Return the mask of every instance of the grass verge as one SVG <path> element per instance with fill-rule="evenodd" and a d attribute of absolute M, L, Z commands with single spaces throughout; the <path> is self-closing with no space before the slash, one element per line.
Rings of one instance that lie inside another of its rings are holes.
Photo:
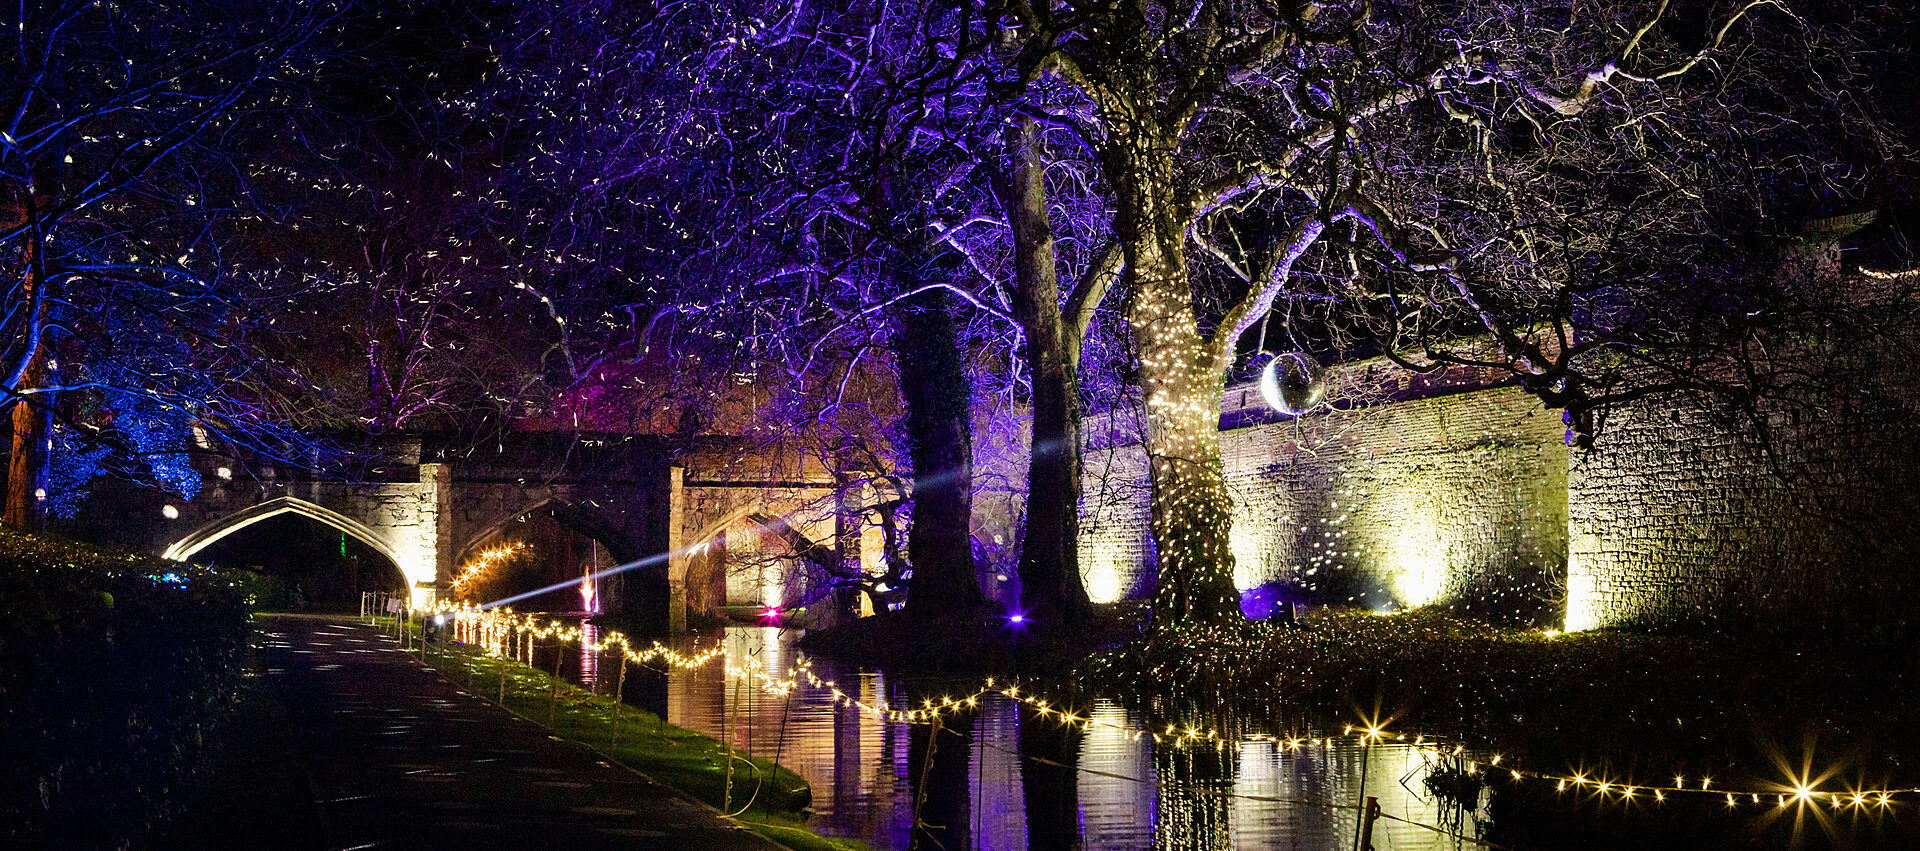
<path fill-rule="evenodd" d="M 193 851 L 230 846 L 241 837 L 252 847 L 294 851 L 320 851 L 324 834 L 311 794 L 298 736 L 286 710 L 265 681 L 257 646 L 249 649 L 248 669 L 240 683 L 231 717 L 214 730 L 203 762 L 182 790 L 180 812 L 152 844 L 156 851 Z"/>
<path fill-rule="evenodd" d="M 554 735 L 587 745 L 615 762 L 723 811 L 758 833 L 797 851 L 862 851 L 864 843 L 820 836 L 805 827 L 811 792 L 806 782 L 796 774 L 769 761 L 724 748 L 721 743 L 699 733 L 671 725 L 653 713 L 620 703 L 617 726 L 614 698 L 592 693 L 521 663 L 483 655 L 466 646 L 436 643 L 426 655 L 426 662 L 475 694 L 497 700 L 504 691 L 503 706 L 521 717 L 550 729 Z"/>

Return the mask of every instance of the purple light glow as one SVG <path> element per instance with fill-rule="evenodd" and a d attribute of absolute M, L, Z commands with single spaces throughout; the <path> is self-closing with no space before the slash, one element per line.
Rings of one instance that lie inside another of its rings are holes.
<path fill-rule="evenodd" d="M 1286 605 L 1290 598 L 1287 587 L 1281 583 L 1270 583 L 1241 591 L 1240 600 L 1242 614 L 1249 620 L 1263 621 L 1275 616 L 1282 607 Z"/>

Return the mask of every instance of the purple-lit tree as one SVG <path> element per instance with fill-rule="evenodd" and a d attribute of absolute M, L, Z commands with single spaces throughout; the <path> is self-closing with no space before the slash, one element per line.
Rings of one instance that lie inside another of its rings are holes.
<path fill-rule="evenodd" d="M 774 141 L 783 170 L 769 183 L 766 218 L 796 237 L 783 242 L 800 247 L 768 279 L 804 279 L 830 340 L 875 311 L 895 314 L 892 348 L 906 405 L 906 439 L 918 474 L 914 484 L 916 586 L 926 588 L 922 564 L 964 552 L 969 435 L 970 395 L 962 378 L 966 372 L 1013 384 L 1012 394 L 1031 403 L 1033 416 L 1019 569 L 1026 606 L 1044 622 L 1076 617 L 1087 608 L 1077 563 L 1080 341 L 1116 270 L 1118 251 L 1103 251 L 1106 210 L 1098 200 L 1079 206 L 1050 204 L 1043 173 L 1060 162 L 1042 149 L 1040 134 L 1009 111 L 992 84 L 982 20 L 965 7 L 878 7 L 855 3 L 828 10 L 774 9 L 744 34 L 742 51 L 777 68 L 763 85 L 780 105 Z M 949 588 L 921 598 L 936 605 L 969 596 L 960 583 L 973 572 L 957 563 L 941 568 Z M 1070 248 L 1058 257 L 1052 214 L 1069 212 Z M 1070 293 L 1057 283 L 1062 269 L 1077 270 Z M 957 336 L 950 331 L 962 312 L 973 330 Z M 986 354 L 1010 339 L 1014 357 Z"/>
<path fill-rule="evenodd" d="M 942 45 L 914 32 L 907 9 L 789 7 L 736 4 L 634 19 L 611 7 L 534 8 L 519 26 L 531 35 L 507 68 L 512 99 L 538 108 L 529 184 L 546 212 L 524 230 L 528 243 L 562 246 L 558 258 L 592 255 L 594 266 L 555 272 L 574 285 L 562 301 L 598 292 L 628 326 L 582 337 L 584 323 L 568 322 L 574 341 L 595 340 L 575 363 L 609 355 L 632 358 L 660 345 L 719 375 L 786 376 L 786 386 L 830 393 L 819 405 L 771 407 L 838 434 L 847 379 L 878 357 L 896 368 L 905 404 L 903 438 L 914 474 L 909 550 L 916 593 L 908 606 L 971 609 L 979 603 L 969 529 L 971 347 L 962 343 L 946 287 L 964 260 L 939 241 L 940 229 L 970 155 L 949 144 L 934 106 L 947 93 L 908 94 L 916 82 L 939 83 Z M 842 446 L 823 459 L 831 470 L 862 454 L 877 459 L 889 452 Z M 560 312 L 593 321 L 592 306 L 574 302 Z M 862 425 L 854 432 L 876 439 L 883 432 Z M 891 462 L 869 473 L 892 476 Z M 843 376 L 822 387 L 823 372 Z"/>
<path fill-rule="evenodd" d="M 978 372 L 995 332 L 952 334 L 956 305 L 1018 331 L 1036 428 L 1023 570 L 1043 605 L 1075 608 L 1076 352 L 1109 285 L 1122 295 L 1145 418 L 1160 576 L 1158 623 L 1230 622 L 1237 610 L 1216 422 L 1222 378 L 1242 362 L 1246 332 L 1265 321 L 1290 346 L 1328 356 L 1384 353 L 1417 370 L 1465 364 L 1502 372 L 1568 417 L 1570 441 L 1589 443 L 1607 406 L 1708 381 L 1703 364 L 1738 327 L 1730 306 L 1754 293 L 1753 256 L 1726 234 L 1765 219 L 1766 200 L 1740 189 L 1790 170 L 1788 145 L 1762 151 L 1742 134 L 1807 103 L 1798 68 L 1845 26 L 1793 17 L 1766 3 L 1699 9 L 1511 3 L 1200 4 L 820 6 L 740 3 L 627 12 L 607 6 L 538 7 L 523 23 L 496 107 L 520 105 L 538 118 L 507 162 L 533 189 L 501 203 L 525 221 L 502 231 L 549 265 L 523 282 L 560 326 L 548 372 L 571 381 L 675 337 L 719 373 L 768 375 L 785 366 L 790 387 L 814 393 L 821 364 L 891 360 L 907 392 L 908 443 L 949 453 L 912 459 L 923 497 L 965 461 L 957 363 Z M 957 553 L 967 522 L 956 501 L 915 506 L 916 537 Z M 1769 79 L 1781 82 L 1783 111 L 1763 102 Z"/>

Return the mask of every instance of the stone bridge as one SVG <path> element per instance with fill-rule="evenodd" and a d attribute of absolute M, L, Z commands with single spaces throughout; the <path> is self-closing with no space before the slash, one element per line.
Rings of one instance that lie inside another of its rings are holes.
<path fill-rule="evenodd" d="M 430 600 L 447 587 L 466 558 L 495 542 L 509 524 L 538 513 L 551 516 L 563 527 L 600 543 L 615 565 L 639 564 L 609 583 L 603 598 L 615 609 L 664 631 L 685 629 L 690 572 L 703 581 L 717 568 L 714 546 L 733 527 L 777 525 L 817 546 L 835 547 L 841 525 L 833 480 L 822 470 L 769 470 L 766 464 L 740 462 L 724 439 L 690 451 L 670 452 L 659 440 L 642 436 L 583 437 L 535 434 L 510 437 L 490 452 L 451 448 L 430 437 L 383 442 L 375 461 L 352 477 L 322 478 L 300 470 L 268 465 L 241 472 L 212 460 L 203 463 L 205 487 L 191 499 L 125 485 L 98 490 L 74 525 L 88 536 L 183 561 L 249 525 L 284 514 L 298 514 L 357 539 L 389 559 L 401 570 L 416 601 Z M 717 602 L 694 588 L 696 603 Z"/>

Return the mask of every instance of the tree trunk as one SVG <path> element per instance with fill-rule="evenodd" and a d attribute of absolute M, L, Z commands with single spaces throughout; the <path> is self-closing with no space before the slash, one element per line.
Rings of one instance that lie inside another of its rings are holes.
<path fill-rule="evenodd" d="M 51 416 L 45 408 L 33 405 L 22 399 L 14 403 L 10 416 L 11 440 L 7 476 L 5 523 L 19 530 L 37 532 L 43 530 L 45 518 L 44 490 L 47 484 L 50 459 L 48 443 L 51 437 Z M 23 391 L 38 387 L 44 375 L 43 365 L 36 363 L 27 373 L 21 387 Z"/>
<path fill-rule="evenodd" d="M 970 389 L 947 292 L 934 289 L 906 300 L 895 330 L 910 457 L 914 470 L 912 527 L 907 543 L 913 573 L 906 609 L 918 615 L 977 608 L 985 603 L 975 573 L 971 543 L 971 459 Z"/>
<path fill-rule="evenodd" d="M 45 489 L 49 481 L 51 428 L 50 399 L 43 399 L 40 406 L 29 404 L 23 395 L 42 386 L 49 379 L 45 346 L 39 341 L 38 326 L 46 320 L 46 298 L 36 289 L 40 284 L 38 242 L 29 239 L 26 258 L 26 272 L 23 282 L 31 315 L 27 321 L 34 326 L 28 337 L 30 348 L 23 354 L 27 364 L 14 390 L 21 395 L 15 399 L 10 415 L 11 437 L 7 474 L 4 523 L 17 529 L 33 532 L 43 531 L 45 523 Z"/>
<path fill-rule="evenodd" d="M 1056 261 L 1037 135 L 1030 120 L 1023 122 L 1016 140 L 1014 173 L 1003 197 L 1014 236 L 1015 281 L 1012 310 L 1024 329 L 1024 354 L 1032 381 L 1032 426 L 1027 498 L 1019 567 L 1024 605 L 1037 624 L 1082 620 L 1090 606 L 1079 568 L 1077 545 L 1081 474 L 1081 404 L 1076 352 L 1071 349 L 1061 310 Z"/>
<path fill-rule="evenodd" d="M 1229 536 L 1232 503 L 1225 487 L 1217 424 L 1223 379 L 1213 368 L 1212 349 L 1197 327 L 1184 249 L 1188 213 L 1174 200 L 1172 142 L 1141 120 L 1134 135 L 1114 140 L 1103 153 L 1103 164 L 1117 195 L 1116 236 L 1125 247 L 1126 316 L 1139 365 L 1139 382 L 1145 405 L 1145 438 L 1150 466 L 1152 531 L 1158 556 L 1158 585 L 1154 599 L 1155 628 L 1229 622 L 1240 615 Z"/>

